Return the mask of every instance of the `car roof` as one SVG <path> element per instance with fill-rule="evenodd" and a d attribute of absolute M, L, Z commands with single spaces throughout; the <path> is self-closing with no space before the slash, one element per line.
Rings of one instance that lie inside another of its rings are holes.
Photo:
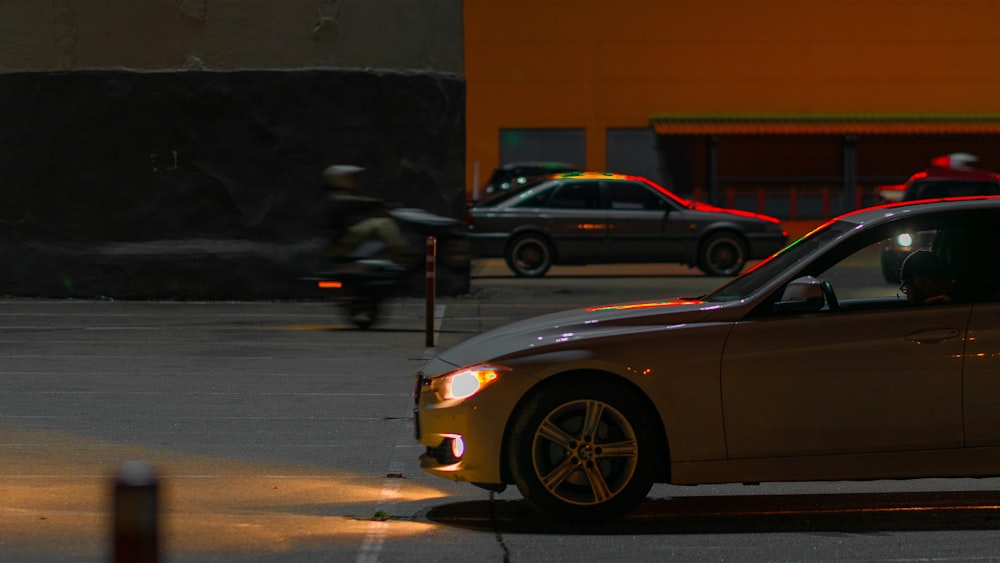
<path fill-rule="evenodd" d="M 574 171 L 572 172 L 564 172 L 552 175 L 546 178 L 550 180 L 555 179 L 572 179 L 595 180 L 635 180 L 649 182 L 648 179 L 636 176 L 618 173 L 608 172 L 580 171 Z"/>
<path fill-rule="evenodd" d="M 865 226 L 875 225 L 892 220 L 902 215 L 913 216 L 927 215 L 942 212 L 988 209 L 1000 209 L 1000 196 L 970 196 L 963 197 L 935 199 L 906 202 L 895 202 L 862 209 L 847 213 L 831 220 L 830 222 L 843 221 Z"/>

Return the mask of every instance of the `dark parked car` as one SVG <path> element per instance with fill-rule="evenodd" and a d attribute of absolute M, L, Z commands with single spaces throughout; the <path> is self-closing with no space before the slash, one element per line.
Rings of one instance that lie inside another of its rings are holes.
<path fill-rule="evenodd" d="M 558 173 L 580 171 L 577 167 L 571 164 L 559 162 L 517 162 L 506 164 L 494 170 L 483 189 L 487 196 L 523 186 L 539 178 Z"/>
<path fill-rule="evenodd" d="M 788 239 L 778 219 L 743 211 L 719 208 L 683 199 L 645 178 L 617 173 L 563 173 L 546 178 L 517 191 L 502 194 L 469 209 L 470 236 L 475 257 L 503 257 L 512 271 L 520 276 L 541 277 L 555 264 L 622 263 L 648 263 L 671 262 L 696 266 L 709 275 L 736 275 L 742 270 L 747 260 L 765 258 L 783 247 Z"/>
<path fill-rule="evenodd" d="M 1000 287 L 995 283 L 1000 271 L 1000 197 L 870 207 L 831 221 L 707 296 L 596 306 L 528 319 L 467 339 L 421 367 L 414 381 L 416 438 L 425 448 L 419 466 L 430 474 L 500 492 L 513 483 L 534 509 L 564 521 L 606 521 L 629 511 L 645 498 L 653 483 L 696 484 L 1000 476 L 1000 326 Z M 935 233 L 931 250 L 955 279 L 950 300 L 909 301 L 899 286 L 879 278 L 881 241 L 906 231 Z"/>

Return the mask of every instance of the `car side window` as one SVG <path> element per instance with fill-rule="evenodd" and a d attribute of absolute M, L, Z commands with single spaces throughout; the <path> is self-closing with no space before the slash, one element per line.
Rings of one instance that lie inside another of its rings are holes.
<path fill-rule="evenodd" d="M 969 283 L 970 217 L 960 219 L 952 217 L 929 222 L 900 221 L 872 233 L 861 246 L 818 274 L 818 278 L 829 282 L 841 309 L 846 310 L 932 303 L 916 297 L 919 293 L 901 275 L 902 267 L 907 258 L 919 251 L 924 251 L 940 264 L 941 275 L 933 274 L 941 280 L 933 285 L 940 294 L 947 294 L 947 302 L 972 300 L 972 289 Z M 931 274 L 927 273 L 921 281 L 921 288 Z"/>
<path fill-rule="evenodd" d="M 962 213 L 928 217 L 904 218 L 846 239 L 836 248 L 822 255 L 814 262 L 804 264 L 792 283 L 776 292 L 758 308 L 755 314 L 826 313 L 937 305 L 943 302 L 969 302 L 982 290 L 980 266 L 982 248 L 993 246 L 980 243 L 984 239 L 974 213 Z M 927 271 L 944 281 L 925 285 L 926 278 L 916 285 L 901 282 L 900 269 L 907 257 L 922 249 L 943 265 Z M 921 291 L 930 287 L 940 289 L 946 286 L 947 299 L 920 299 Z M 942 268 L 946 270 L 943 276 L 939 274 Z M 1000 264 L 994 270 L 1000 272 Z"/>
<path fill-rule="evenodd" d="M 569 182 L 561 185 L 552 190 L 552 195 L 542 203 L 540 207 L 567 209 L 597 209 L 601 208 L 599 186 L 596 182 Z"/>
<path fill-rule="evenodd" d="M 638 211 L 659 210 L 664 209 L 663 199 L 646 186 L 633 182 L 610 182 L 606 184 L 609 207 L 613 210 L 634 210 Z"/>
<path fill-rule="evenodd" d="M 997 183 L 982 181 L 961 181 L 933 180 L 914 184 L 911 190 L 912 196 L 907 199 L 926 199 L 950 197 L 963 197 L 979 195 L 996 195 L 998 191 Z"/>
<path fill-rule="evenodd" d="M 820 274 L 819 278 L 830 282 L 840 303 L 847 308 L 852 304 L 874 306 L 880 301 L 887 305 L 896 303 L 903 304 L 907 299 L 900 287 L 899 272 L 903 261 L 911 253 L 917 250 L 930 250 L 938 234 L 937 230 L 924 230 L 917 232 L 900 232 L 891 234 L 864 246 Z"/>

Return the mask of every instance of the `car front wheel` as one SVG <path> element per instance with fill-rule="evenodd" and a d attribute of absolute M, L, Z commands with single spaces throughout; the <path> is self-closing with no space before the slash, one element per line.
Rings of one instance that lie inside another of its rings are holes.
<path fill-rule="evenodd" d="M 708 275 L 715 276 L 735 276 L 742 270 L 746 262 L 747 256 L 746 245 L 738 235 L 727 233 L 718 233 L 707 238 L 701 246 L 699 253 L 699 268 Z"/>
<path fill-rule="evenodd" d="M 510 448 L 514 481 L 528 504 L 540 512 L 568 522 L 601 522 L 621 516 L 636 506 L 650 491 L 656 472 L 652 419 L 637 395 L 621 386 L 601 385 L 593 380 L 571 385 L 549 386 L 538 392 L 518 411 L 512 429 Z"/>
<path fill-rule="evenodd" d="M 549 242 L 540 235 L 528 234 L 516 238 L 507 249 L 506 260 L 508 266 L 516 275 L 524 277 L 539 277 L 544 276 L 553 264 L 553 249 Z"/>

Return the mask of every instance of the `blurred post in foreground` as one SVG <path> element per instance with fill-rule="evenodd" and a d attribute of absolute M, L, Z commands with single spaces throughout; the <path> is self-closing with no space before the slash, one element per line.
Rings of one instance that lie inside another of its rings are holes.
<path fill-rule="evenodd" d="M 113 500 L 113 563 L 156 563 L 159 559 L 159 483 L 154 471 L 148 464 L 138 461 L 125 462 L 114 481 Z"/>

